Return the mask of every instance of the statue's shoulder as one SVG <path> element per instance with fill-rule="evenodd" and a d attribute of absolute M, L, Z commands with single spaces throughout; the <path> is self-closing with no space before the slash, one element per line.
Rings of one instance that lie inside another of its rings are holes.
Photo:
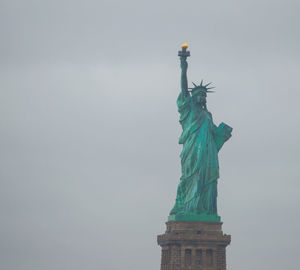
<path fill-rule="evenodd" d="M 178 97 L 177 99 L 177 103 L 178 107 L 183 107 L 188 106 L 191 102 L 191 97 L 189 93 L 186 96 L 185 94 L 181 92 Z"/>
<path fill-rule="evenodd" d="M 205 112 L 210 119 L 212 120 L 212 113 L 207 110 L 205 110 Z"/>

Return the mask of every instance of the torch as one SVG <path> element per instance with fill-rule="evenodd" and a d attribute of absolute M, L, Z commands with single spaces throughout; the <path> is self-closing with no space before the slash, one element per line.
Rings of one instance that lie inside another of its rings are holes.
<path fill-rule="evenodd" d="M 188 45 L 186 42 L 181 45 L 182 50 L 180 51 L 178 51 L 178 56 L 187 58 L 188 57 L 190 56 L 190 51 L 187 51 Z"/>

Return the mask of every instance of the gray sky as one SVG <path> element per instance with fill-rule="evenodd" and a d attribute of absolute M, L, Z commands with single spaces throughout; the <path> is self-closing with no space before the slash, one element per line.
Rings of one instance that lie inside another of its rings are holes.
<path fill-rule="evenodd" d="M 178 140 L 181 130 L 175 101 L 179 92 L 180 69 L 177 54 L 182 42 L 189 41 L 191 54 L 189 61 L 189 82 L 212 81 L 217 92 L 208 97 L 208 109 L 212 112 L 216 125 L 223 121 L 234 128 L 233 135 L 220 152 L 220 170 L 218 208 L 223 221 L 223 232 L 232 235 L 232 243 L 227 249 L 228 270 L 298 270 L 300 249 L 298 239 L 300 193 L 299 172 L 299 145 L 300 129 L 299 84 L 300 36 L 299 1 L 285 0 L 205 1 L 135 1 L 0 0 L 0 77 L 1 165 L 0 214 L 0 268 L 7 270 L 147 270 L 160 269 L 160 248 L 156 242 L 156 235 L 165 232 L 164 223 L 173 204 L 180 175 L 180 146 Z"/>

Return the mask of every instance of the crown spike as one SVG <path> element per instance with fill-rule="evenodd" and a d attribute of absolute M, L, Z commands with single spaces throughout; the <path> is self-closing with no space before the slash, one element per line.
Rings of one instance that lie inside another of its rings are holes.
<path fill-rule="evenodd" d="M 203 80 L 202 78 L 200 86 L 202 87 L 203 85 Z"/>
<path fill-rule="evenodd" d="M 205 88 L 213 82 L 211 82 L 209 83 L 204 86 Z"/>
<path fill-rule="evenodd" d="M 197 86 L 193 81 L 192 83 L 196 88 Z"/>

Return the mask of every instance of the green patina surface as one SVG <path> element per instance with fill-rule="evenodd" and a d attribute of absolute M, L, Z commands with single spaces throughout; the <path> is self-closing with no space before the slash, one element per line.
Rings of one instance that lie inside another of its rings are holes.
<path fill-rule="evenodd" d="M 187 214 L 179 214 L 169 215 L 168 220 L 169 221 L 193 221 L 212 222 L 219 222 L 221 221 L 219 216 L 215 215 L 209 215 L 205 213 L 199 214 L 189 213 L 185 213 Z"/>
<path fill-rule="evenodd" d="M 231 136 L 232 127 L 222 123 L 217 127 L 213 122 L 211 113 L 207 110 L 206 101 L 207 93 L 213 92 L 207 86 L 202 83 L 199 85 L 194 84 L 194 88 L 188 88 L 187 77 L 187 70 L 188 66 L 186 58 L 190 55 L 184 49 L 179 53 L 181 65 L 181 92 L 178 97 L 177 102 L 178 110 L 180 114 L 180 123 L 183 130 L 178 143 L 183 145 L 183 149 L 180 155 L 182 174 L 178 187 L 175 205 L 171 211 L 168 220 L 171 221 L 191 221 L 220 222 L 220 218 L 217 213 L 217 181 L 219 177 L 219 170 L 218 153 L 222 146 Z"/>

